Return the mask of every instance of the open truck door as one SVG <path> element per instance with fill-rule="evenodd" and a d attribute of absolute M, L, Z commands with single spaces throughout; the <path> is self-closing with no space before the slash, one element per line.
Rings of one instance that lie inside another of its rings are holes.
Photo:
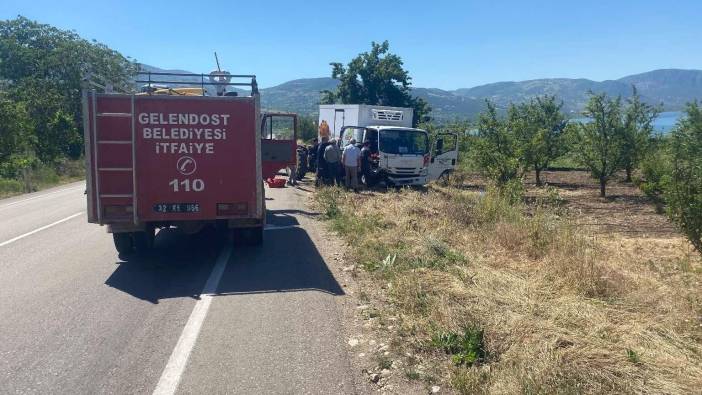
<path fill-rule="evenodd" d="M 352 139 L 356 140 L 357 144 L 363 144 L 364 140 L 368 138 L 367 133 L 368 129 L 364 127 L 354 126 L 345 126 L 340 129 L 339 136 L 339 143 L 341 148 L 342 148 L 349 144 Z M 377 148 L 377 136 L 375 139 L 376 150 Z"/>
<path fill-rule="evenodd" d="M 296 163 L 297 133 L 298 124 L 297 119 L 297 114 L 291 113 L 263 113 L 261 119 L 261 144 L 262 174 L 264 179 L 271 178 L 275 176 L 280 170 Z"/>
<path fill-rule="evenodd" d="M 456 133 L 444 132 L 438 134 L 434 142 L 431 153 L 431 159 L 428 169 L 429 181 L 445 178 L 447 179 L 450 173 L 454 171 L 458 157 L 458 137 Z"/>

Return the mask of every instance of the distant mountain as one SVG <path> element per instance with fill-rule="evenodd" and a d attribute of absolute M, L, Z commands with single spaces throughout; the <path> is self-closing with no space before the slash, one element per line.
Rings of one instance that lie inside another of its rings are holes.
<path fill-rule="evenodd" d="M 686 103 L 696 99 L 702 100 L 702 70 L 663 69 L 624 77 L 617 80 L 595 81 L 584 79 L 551 78 L 514 82 L 500 82 L 450 91 L 433 88 L 412 88 L 413 95 L 423 98 L 432 106 L 434 118 L 439 120 L 466 119 L 474 119 L 485 107 L 485 98 L 494 101 L 499 108 L 505 108 L 511 103 L 519 103 L 534 97 L 546 94 L 554 95 L 563 101 L 565 111 L 574 115 L 582 111 L 588 99 L 588 92 L 605 93 L 609 95 L 627 97 L 631 95 L 632 85 L 636 86 L 643 99 L 652 104 L 664 103 L 664 109 L 670 111 L 681 110 Z M 317 115 L 320 96 L 320 91 L 335 89 L 339 81 L 327 77 L 292 80 L 276 86 L 261 89 L 262 108 L 273 110 L 291 111 L 307 115 Z M 151 71 L 162 70 L 148 65 Z"/>
<path fill-rule="evenodd" d="M 666 107 L 673 109 L 681 109 L 686 103 L 696 99 L 702 99 L 702 71 L 698 70 L 662 69 L 644 73 L 628 76 L 617 80 L 630 85 L 635 85 L 642 96 L 653 98 L 657 101 L 665 103 Z"/>
<path fill-rule="evenodd" d="M 457 95 L 468 98 L 482 100 L 489 99 L 499 107 L 506 107 L 511 103 L 520 103 L 541 95 L 554 95 L 564 102 L 564 112 L 576 112 L 583 109 L 588 99 L 588 92 L 603 92 L 611 96 L 616 96 L 620 95 L 625 97 L 631 94 L 631 85 L 617 81 L 608 81 L 598 82 L 585 79 L 559 79 L 544 79 L 515 82 L 499 82 L 466 89 L 459 89 L 452 92 Z"/>
<path fill-rule="evenodd" d="M 605 93 L 612 96 L 630 97 L 633 84 L 643 99 L 651 104 L 663 104 L 665 109 L 672 111 L 682 109 L 686 102 L 702 98 L 702 70 L 661 69 L 621 78 L 617 80 L 608 80 L 600 82 L 584 79 L 542 79 L 517 82 L 502 82 L 484 85 L 466 89 L 459 89 L 452 92 L 457 95 L 475 99 L 489 99 L 493 101 L 499 106 L 505 107 L 513 102 L 518 103 L 540 95 L 548 94 L 556 96 L 564 102 L 564 110 L 570 112 L 581 112 L 588 99 L 588 92 Z"/>
<path fill-rule="evenodd" d="M 477 114 L 484 110 L 485 106 L 484 100 L 458 95 L 453 92 L 434 88 L 412 88 L 412 94 L 425 100 L 432 106 L 432 115 L 435 119 L 442 120 L 452 120 L 458 118 L 472 118 Z"/>
<path fill-rule="evenodd" d="M 334 90 L 340 81 L 327 77 L 313 78 L 292 80 L 273 87 L 261 89 L 261 104 L 264 109 L 290 111 L 302 114 L 317 114 L 320 97 L 320 92 L 324 90 Z"/>

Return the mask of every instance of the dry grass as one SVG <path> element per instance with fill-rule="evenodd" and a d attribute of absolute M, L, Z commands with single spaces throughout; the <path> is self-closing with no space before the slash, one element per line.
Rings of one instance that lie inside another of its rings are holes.
<path fill-rule="evenodd" d="M 353 247 L 354 259 L 367 270 L 366 278 L 380 300 L 387 300 L 386 314 L 398 317 L 400 323 L 392 334 L 398 356 L 410 352 L 414 357 L 407 364 L 425 367 L 416 374 L 417 378 L 447 383 L 460 393 L 691 393 L 702 389 L 702 318 L 701 295 L 702 263 L 678 234 L 619 233 L 582 225 L 592 219 L 568 208 L 552 189 L 527 194 L 533 197 L 528 205 L 512 204 L 495 189 L 482 193 L 461 183 L 460 188 L 432 186 L 427 192 L 405 191 L 385 193 L 347 194 L 334 188 L 317 192 L 317 202 L 326 209 L 329 222 Z M 431 342 L 438 333 L 462 333 L 468 328 L 482 328 L 485 354 L 477 363 L 458 363 Z"/>

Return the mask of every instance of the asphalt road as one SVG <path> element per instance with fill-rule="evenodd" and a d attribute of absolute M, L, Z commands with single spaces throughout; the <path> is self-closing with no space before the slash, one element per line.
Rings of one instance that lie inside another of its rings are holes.
<path fill-rule="evenodd" d="M 344 291 L 333 276 L 323 257 L 323 236 L 304 204 L 305 191 L 294 189 L 267 190 L 268 223 L 262 247 L 234 247 L 209 232 L 192 238 L 173 231 L 163 231 L 157 234 L 155 252 L 145 257 L 118 257 L 110 236 L 99 226 L 87 223 L 82 182 L 0 201 L 0 393 L 165 393 L 295 393 L 356 393 L 353 375 L 345 348 L 341 307 Z"/>

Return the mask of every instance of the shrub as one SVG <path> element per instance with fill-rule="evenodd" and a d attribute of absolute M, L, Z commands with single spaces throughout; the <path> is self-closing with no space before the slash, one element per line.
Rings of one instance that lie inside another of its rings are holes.
<path fill-rule="evenodd" d="M 5 195 L 10 195 L 15 194 L 22 193 L 24 189 L 23 183 L 17 180 L 0 178 L 0 196 Z"/>
<path fill-rule="evenodd" d="M 670 155 L 670 151 L 669 142 L 662 138 L 653 140 L 648 155 L 640 162 L 641 177 L 636 180 L 642 191 L 648 196 L 657 201 L 661 199 L 672 172 L 672 159 Z"/>
<path fill-rule="evenodd" d="M 33 192 L 45 187 L 59 183 L 60 178 L 56 171 L 51 167 L 41 164 L 40 164 L 31 169 L 24 171 L 22 175 L 22 179 L 25 185 L 25 192 Z"/>
<path fill-rule="evenodd" d="M 521 215 L 521 207 L 515 202 L 518 189 L 514 184 L 511 187 L 501 188 L 494 186 L 490 186 L 486 189 L 485 193 L 481 195 L 474 207 L 474 219 L 479 224 L 493 224 L 499 221 L 515 222 Z"/>

